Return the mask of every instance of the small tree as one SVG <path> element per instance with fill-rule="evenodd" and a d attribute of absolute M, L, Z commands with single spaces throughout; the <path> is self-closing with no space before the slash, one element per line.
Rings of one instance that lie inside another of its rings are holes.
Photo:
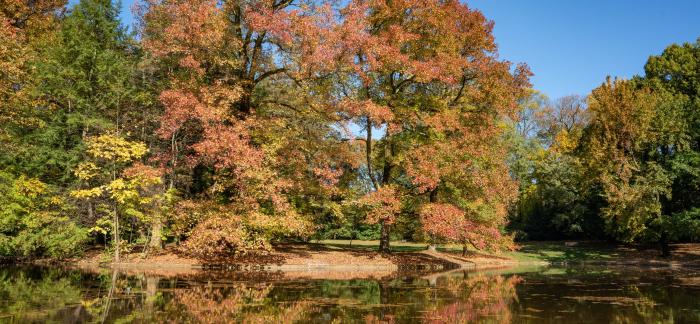
<path fill-rule="evenodd" d="M 147 150 L 144 143 L 129 141 L 113 133 L 86 138 L 88 159 L 78 165 L 75 174 L 84 184 L 86 188 L 74 190 L 70 193 L 76 198 L 96 201 L 107 207 L 108 213 L 111 217 L 113 241 L 115 250 L 114 261 L 119 263 L 120 257 L 120 214 L 134 216 L 143 220 L 147 218 L 141 209 L 152 204 L 163 197 L 151 189 L 161 183 L 160 173 L 149 167 L 133 162 L 147 154 Z"/>

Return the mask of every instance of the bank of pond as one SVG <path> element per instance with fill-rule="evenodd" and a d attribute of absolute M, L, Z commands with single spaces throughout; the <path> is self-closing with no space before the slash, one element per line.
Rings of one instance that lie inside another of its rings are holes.
<path fill-rule="evenodd" d="M 154 322 L 201 323 L 247 322 L 260 323 L 287 322 L 313 323 L 348 322 L 426 323 L 505 322 L 519 323 L 542 322 L 589 323 L 700 322 L 700 269 L 691 268 L 675 269 L 671 268 L 533 265 L 481 271 L 459 269 L 429 274 L 406 271 L 385 272 L 377 271 L 325 273 L 321 271 L 276 272 L 266 271 L 138 270 L 118 270 L 107 268 L 74 268 L 7 265 L 0 268 L 0 322 L 18 323 L 75 322 L 133 323 Z"/>

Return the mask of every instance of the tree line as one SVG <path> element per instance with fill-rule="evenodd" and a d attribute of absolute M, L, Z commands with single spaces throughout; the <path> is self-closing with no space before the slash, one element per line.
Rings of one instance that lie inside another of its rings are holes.
<path fill-rule="evenodd" d="M 344 4 L 290 1 L 143 0 L 135 4 L 136 28 L 132 32 L 119 21 L 120 8 L 110 0 L 83 0 L 69 8 L 64 0 L 38 1 L 0 0 L 0 225 L 0 256 L 63 257 L 79 254 L 86 245 L 105 245 L 118 261 L 121 254 L 140 247 L 155 251 L 170 241 L 192 256 L 213 257 L 270 250 L 272 242 L 317 238 L 379 239 L 381 252 L 390 251 L 390 239 L 406 239 L 436 243 L 453 242 L 482 249 L 512 248 L 514 238 L 605 237 L 627 242 L 695 240 L 698 232 L 699 123 L 698 43 L 671 46 L 660 56 L 650 58 L 643 76 L 628 80 L 609 80 L 586 97 L 567 97 L 551 102 L 531 89 L 529 67 L 499 59 L 490 19 L 459 1 L 350 1 Z"/>
<path fill-rule="evenodd" d="M 669 46 L 659 56 L 650 56 L 644 68 L 644 75 L 625 80 L 608 78 L 586 97 L 568 96 L 552 102 L 542 95 L 534 92 L 523 103 L 512 158 L 513 171 L 520 182 L 520 195 L 510 226 L 522 235 L 535 239 L 589 238 L 611 240 L 629 243 L 660 243 L 663 253 L 669 254 L 668 243 L 674 241 L 698 241 L 700 231 L 700 39 L 696 42 Z"/>

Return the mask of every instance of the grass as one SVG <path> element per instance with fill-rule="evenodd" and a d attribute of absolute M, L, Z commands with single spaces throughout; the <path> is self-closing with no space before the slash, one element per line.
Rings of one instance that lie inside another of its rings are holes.
<path fill-rule="evenodd" d="M 603 243 L 579 243 L 574 246 L 566 246 L 564 242 L 528 242 L 524 243 L 520 243 L 520 250 L 505 252 L 498 255 L 514 259 L 521 263 L 536 262 L 562 263 L 601 260 L 609 260 L 619 256 L 616 246 Z M 461 247 L 449 248 L 442 248 L 449 251 L 461 251 Z"/>
<path fill-rule="evenodd" d="M 597 260 L 609 260 L 620 256 L 615 246 L 603 243 L 580 243 L 574 246 L 566 246 L 564 242 L 528 242 L 521 244 L 521 248 L 517 251 L 507 252 L 497 255 L 508 257 L 523 263 L 536 262 L 549 262 L 553 263 L 574 262 Z M 373 251 L 378 249 L 379 242 L 375 240 L 370 241 L 358 240 L 322 240 L 318 241 L 313 241 L 314 244 L 320 244 L 332 249 L 355 249 Z M 392 241 L 390 246 L 393 252 L 414 252 L 426 250 L 429 244 L 422 243 L 399 241 Z M 438 245 L 438 250 L 452 252 L 461 252 L 463 248 L 459 245 L 453 244 Z"/>
<path fill-rule="evenodd" d="M 574 246 L 567 246 L 562 242 L 529 242 L 522 245 L 518 251 L 511 252 L 507 252 L 506 255 L 521 262 L 535 261 L 558 262 L 573 262 L 597 260 L 609 260 L 619 256 L 616 246 L 603 243 L 581 243 Z"/>

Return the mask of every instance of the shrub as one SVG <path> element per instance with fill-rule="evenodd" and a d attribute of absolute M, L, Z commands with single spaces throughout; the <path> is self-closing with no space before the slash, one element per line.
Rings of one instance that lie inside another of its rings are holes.
<path fill-rule="evenodd" d="M 184 253 L 194 256 L 208 258 L 223 256 L 231 256 L 240 254 L 265 252 L 271 249 L 270 241 L 287 236 L 302 236 L 311 231 L 311 224 L 303 220 L 293 212 L 288 212 L 278 215 L 269 215 L 258 212 L 246 212 L 231 205 L 220 204 L 210 201 L 195 202 L 186 200 L 178 203 L 174 209 L 172 229 L 174 234 L 185 240 L 180 249 Z"/>
<path fill-rule="evenodd" d="M 231 256 L 244 253 L 253 250 L 265 250 L 266 246 L 265 242 L 246 231 L 239 217 L 226 217 L 216 216 L 205 220 L 198 224 L 191 233 L 191 235 L 183 245 L 182 249 L 188 254 L 199 257 L 211 258 L 225 256 Z"/>
<path fill-rule="evenodd" d="M 0 255 L 11 257 L 44 257 L 65 258 L 78 254 L 88 238 L 87 230 L 80 227 L 62 214 L 66 212 L 64 200 L 59 196 L 55 195 L 51 188 L 39 180 L 22 176 L 16 177 L 9 173 L 0 171 L 0 205 L 4 206 L 0 214 Z"/>

